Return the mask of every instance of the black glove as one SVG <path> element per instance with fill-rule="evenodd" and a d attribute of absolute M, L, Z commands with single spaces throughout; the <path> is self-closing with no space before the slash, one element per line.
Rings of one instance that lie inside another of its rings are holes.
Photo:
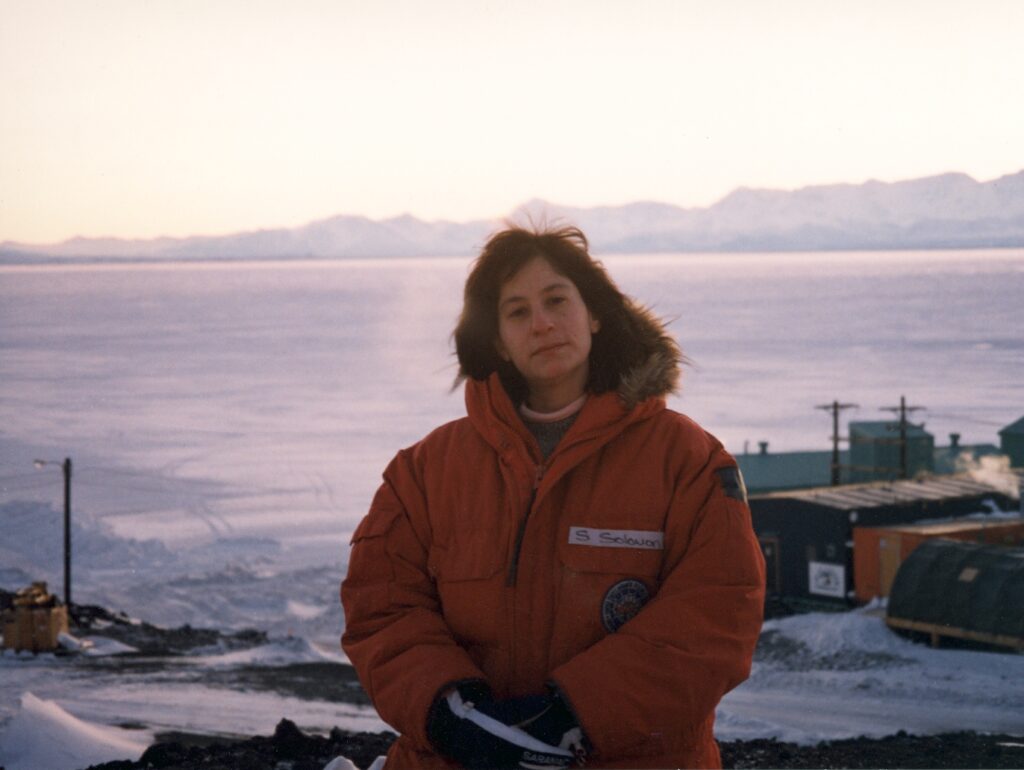
<path fill-rule="evenodd" d="M 435 700 L 428 716 L 427 733 L 431 742 L 440 754 L 471 770 L 502 770 L 514 768 L 533 770 L 545 770 L 568 767 L 574 758 L 571 752 L 550 745 L 518 728 L 512 726 L 492 714 L 505 713 L 511 718 L 517 718 L 521 712 L 531 711 L 534 717 L 543 716 L 531 707 L 510 705 L 502 710 L 491 697 L 488 688 L 482 683 L 462 683 L 452 693 L 444 693 Z"/>
<path fill-rule="evenodd" d="M 496 701 L 487 699 L 477 706 L 478 710 L 508 725 L 520 728 L 548 745 L 571 752 L 577 764 L 582 764 L 587 754 L 586 739 L 575 717 L 556 691 L 551 694 L 525 696 Z"/>

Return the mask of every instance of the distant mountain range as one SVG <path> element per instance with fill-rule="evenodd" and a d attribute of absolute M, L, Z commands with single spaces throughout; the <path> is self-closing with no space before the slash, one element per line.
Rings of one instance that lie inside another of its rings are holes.
<path fill-rule="evenodd" d="M 739 188 L 708 208 L 684 208 L 656 202 L 637 202 L 619 206 L 572 208 L 534 199 L 515 210 L 507 219 L 515 222 L 563 220 L 578 226 L 589 236 L 594 253 L 871 250 L 1024 247 L 1024 175 L 1024 171 L 982 183 L 960 172 L 892 183 L 869 181 L 861 185 L 843 184 L 807 187 L 792 191 Z M 501 219 L 464 222 L 425 222 L 408 215 L 374 222 L 366 217 L 341 215 L 292 229 L 259 230 L 223 236 L 130 240 L 99 238 L 74 238 L 59 244 L 41 246 L 0 242 L 0 263 L 121 259 L 260 259 L 455 256 L 477 253 L 489 233 L 501 227 Z"/>

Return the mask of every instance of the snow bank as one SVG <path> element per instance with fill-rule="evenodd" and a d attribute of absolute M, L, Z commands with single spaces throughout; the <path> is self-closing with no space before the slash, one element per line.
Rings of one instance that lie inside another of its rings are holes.
<path fill-rule="evenodd" d="M 71 715 L 54 702 L 38 698 L 29 691 L 21 695 L 21 708 L 0 733 L 0 764 L 8 770 L 72 770 L 94 764 L 123 759 L 136 761 L 151 742 L 149 733 L 130 733 L 119 729 L 88 723 Z"/>
<path fill-rule="evenodd" d="M 716 735 L 721 740 L 773 737 L 801 744 L 859 736 L 882 737 L 902 730 L 919 735 L 968 730 L 1024 735 L 1024 655 L 963 649 L 934 649 L 894 634 L 886 625 L 878 607 L 839 613 L 811 613 L 766 621 L 749 679 L 724 697 L 717 710 Z"/>
<path fill-rule="evenodd" d="M 329 762 L 322 770 L 358 770 L 357 766 L 347 758 L 342 756 L 338 756 Z"/>
<path fill-rule="evenodd" d="M 256 647 L 193 659 L 194 663 L 216 668 L 242 666 L 283 666 L 300 663 L 348 663 L 347 658 L 340 653 L 329 652 L 312 643 L 303 637 L 292 637 Z"/>
<path fill-rule="evenodd" d="M 0 510 L 5 526 L 5 537 L 0 549 L 0 561 L 11 573 L 16 570 L 59 586 L 63 571 L 63 512 L 46 503 L 15 500 L 0 504 Z M 133 569 L 151 569 L 173 564 L 177 558 L 162 543 L 152 540 L 137 540 L 118 536 L 103 522 L 76 509 L 71 522 L 75 567 L 80 570 Z"/>
<path fill-rule="evenodd" d="M 76 602 L 98 605 L 137 616 L 164 627 L 190 626 L 228 630 L 258 628 L 273 636 L 301 635 L 321 640 L 337 640 L 343 628 L 343 615 L 338 597 L 338 586 L 345 571 L 340 564 L 314 565 L 283 552 L 278 540 L 246 536 L 222 537 L 207 543 L 171 551 L 158 540 L 137 540 L 120 536 L 102 521 L 79 513 L 72 519 Z M 45 580 L 55 586 L 61 584 L 63 573 L 63 514 L 47 503 L 14 501 L 0 504 L 0 518 L 8 527 L 0 545 L 0 587 L 15 591 L 33 580 Z M 39 531 L 55 533 L 53 537 L 39 537 Z"/>
<path fill-rule="evenodd" d="M 358 770 L 357 766 L 344 756 L 339 756 L 329 762 L 322 770 Z M 385 756 L 378 756 L 367 770 L 382 770 L 385 766 Z"/>
<path fill-rule="evenodd" d="M 113 639 L 105 637 L 89 637 L 85 640 L 91 643 L 84 650 L 85 655 L 92 657 L 102 657 L 134 653 L 139 651 L 136 648 Z"/>
<path fill-rule="evenodd" d="M 62 649 L 92 657 L 104 657 L 138 652 L 137 648 L 107 637 L 91 637 L 79 638 L 63 632 L 58 635 L 58 643 Z"/>
<path fill-rule="evenodd" d="M 810 649 L 819 660 L 849 656 L 912 656 L 922 648 L 892 632 L 885 624 L 881 609 L 875 607 L 839 613 L 809 613 L 765 621 L 762 632 L 775 632 L 794 642 Z"/>
<path fill-rule="evenodd" d="M 200 628 L 214 627 L 223 630 L 260 629 L 275 637 L 302 635 L 313 639 L 338 640 L 343 627 L 343 615 L 338 596 L 338 587 L 343 575 L 341 567 L 333 565 L 284 569 L 268 564 L 222 563 L 212 568 L 191 562 L 192 552 L 180 551 L 179 556 L 183 570 L 160 573 L 140 572 L 102 583 L 92 582 L 81 591 L 91 602 L 137 616 L 164 627 L 175 627 L 186 624 Z"/>

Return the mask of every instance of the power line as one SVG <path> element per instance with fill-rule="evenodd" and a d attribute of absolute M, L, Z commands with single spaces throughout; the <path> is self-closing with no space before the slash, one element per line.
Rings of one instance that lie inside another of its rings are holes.
<path fill-rule="evenodd" d="M 162 488 L 141 486 L 106 482 L 107 481 L 92 481 L 79 479 L 79 484 L 88 486 L 125 491 L 132 491 L 171 495 L 182 497 L 199 497 L 200 493 L 195 491 L 189 492 L 174 488 L 170 486 Z"/>
<path fill-rule="evenodd" d="M 6 484 L 0 484 L 0 492 L 6 493 L 13 492 L 26 491 L 51 487 L 53 483 L 51 479 L 42 479 L 38 482 L 24 482 L 21 484 L 10 486 Z"/>
<path fill-rule="evenodd" d="M 987 426 L 1000 427 L 1004 427 L 1010 423 L 1006 422 L 998 422 L 991 420 L 980 419 L 953 413 L 939 412 L 929 411 L 931 417 L 935 418 L 952 419 L 964 421 Z"/>
<path fill-rule="evenodd" d="M 156 507 L 146 508 L 137 506 L 135 507 L 113 510 L 106 509 L 101 513 L 97 514 L 93 514 L 94 517 L 101 520 L 110 517 L 117 517 L 131 515 L 136 515 L 140 516 L 152 514 L 164 509 L 158 506 Z"/>
<path fill-rule="evenodd" d="M 98 466 L 86 466 L 81 469 L 93 472 L 106 473 L 131 476 L 150 479 L 155 479 L 173 481 L 179 481 L 180 479 L 174 477 L 170 477 L 156 472 L 150 472 Z"/>
<path fill-rule="evenodd" d="M 0 483 L 13 480 L 29 478 L 37 479 L 42 478 L 49 482 L 49 479 L 40 476 L 37 470 L 36 472 L 17 474 L 0 478 Z"/>

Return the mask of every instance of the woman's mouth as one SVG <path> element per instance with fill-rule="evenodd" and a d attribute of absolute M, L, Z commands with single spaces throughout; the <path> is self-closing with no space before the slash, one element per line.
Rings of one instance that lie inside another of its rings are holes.
<path fill-rule="evenodd" d="M 534 356 L 539 355 L 553 351 L 563 347 L 566 343 L 559 342 L 544 346 L 535 350 L 533 354 Z"/>

